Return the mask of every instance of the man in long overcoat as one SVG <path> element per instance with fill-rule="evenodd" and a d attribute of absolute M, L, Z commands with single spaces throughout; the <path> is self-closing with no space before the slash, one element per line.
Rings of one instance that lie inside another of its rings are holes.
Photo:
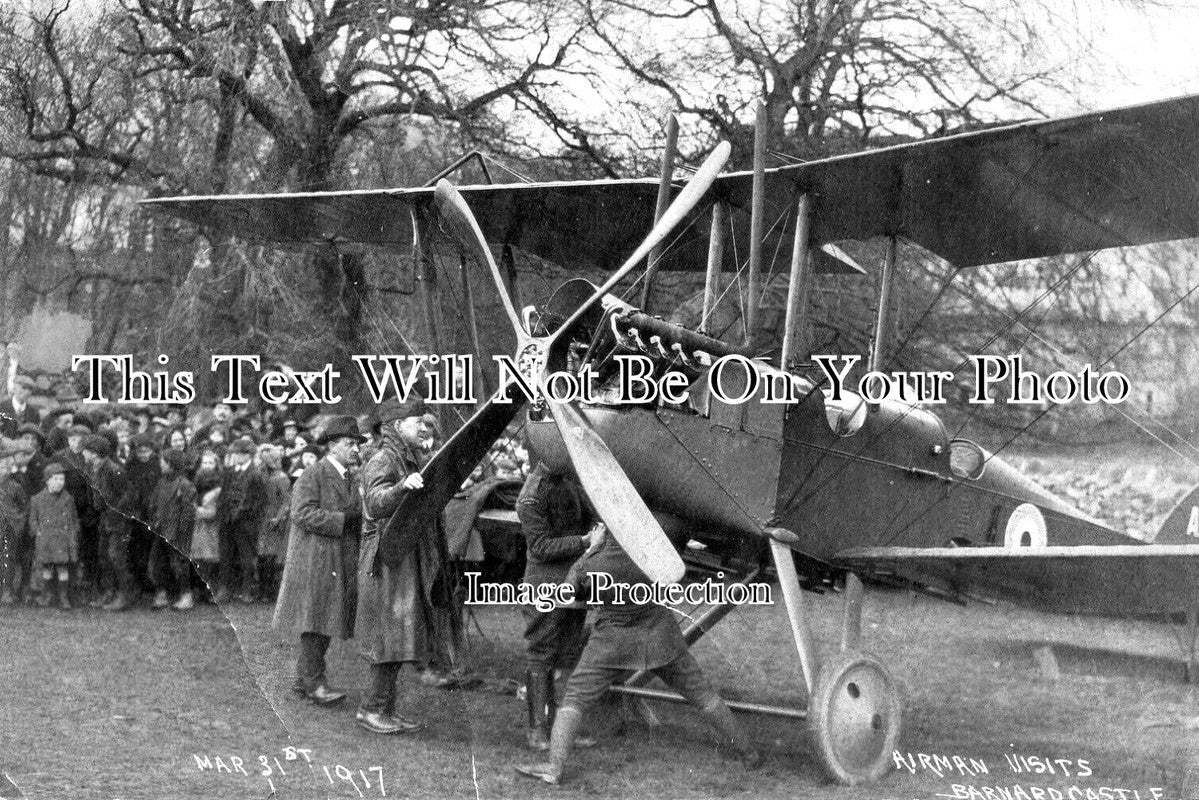
<path fill-rule="evenodd" d="M 333 416 L 318 441 L 327 448 L 327 455 L 308 467 L 293 486 L 288 549 L 273 624 L 276 629 L 296 631 L 301 637 L 294 690 L 318 705 L 330 705 L 344 700 L 345 694 L 327 687 L 325 672 L 325 654 L 333 635 L 345 639 L 353 637 L 357 589 L 356 579 L 359 538 L 362 517 L 360 485 L 349 470 L 358 462 L 358 446 L 363 440 L 353 416 Z"/>
<path fill-rule="evenodd" d="M 378 407 L 383 436 L 381 448 L 372 456 L 363 471 L 365 517 L 359 564 L 359 601 L 356 626 L 360 653 L 370 664 L 370 685 L 365 688 L 357 719 L 362 727 L 379 734 L 403 733 L 420 728 L 420 724 L 395 713 L 396 681 L 403 663 L 420 664 L 433 654 L 441 632 L 435 628 L 445 618 L 450 599 L 444 538 L 436 528 L 419 537 L 398 567 L 390 568 L 378 557 L 381 533 L 406 495 L 423 489 L 419 453 L 423 443 L 434 435 L 424 424 L 425 402 L 416 396 L 401 403 L 393 401 Z"/>

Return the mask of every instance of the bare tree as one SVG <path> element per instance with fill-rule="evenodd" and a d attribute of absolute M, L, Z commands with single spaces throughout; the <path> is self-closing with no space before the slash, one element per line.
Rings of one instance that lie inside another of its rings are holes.
<path fill-rule="evenodd" d="M 926 136 L 994 120 L 997 112 L 1039 114 L 1033 95 L 1052 85 L 1059 67 L 1035 52 L 1039 39 L 1034 13 L 1014 2 L 970 3 L 935 0 L 756 0 L 752 3 L 723 0 L 578 0 L 588 26 L 603 48 L 640 87 L 650 90 L 647 102 L 679 110 L 702 130 L 733 142 L 742 164 L 750 155 L 755 103 L 765 103 L 770 148 L 789 155 L 809 158 L 862 148 L 875 140 L 898 136 Z"/>
<path fill-rule="evenodd" d="M 17 131 L 0 141 L 0 152 L 42 174 L 69 181 L 136 185 L 156 194 L 290 189 L 323 190 L 360 182 L 377 148 L 403 140 L 405 133 L 501 138 L 507 126 L 518 95 L 527 102 L 561 63 L 577 31 L 553 14 L 552 5 L 498 0 L 440 0 L 430 3 L 307 0 L 292 2 L 125 0 L 89 30 L 73 24 L 63 5 L 33 12 L 7 11 L 0 26 L 0 41 L 11 45 L 0 59 L 0 109 Z M 363 260 L 326 251 L 311 258 L 306 275 L 289 283 L 314 287 L 317 298 L 313 306 L 336 358 L 359 350 L 367 285 Z M 248 260 L 219 238 L 204 261 L 223 270 L 222 278 L 203 282 L 214 315 L 207 333 L 251 331 L 241 290 L 255 282 L 243 272 Z"/>

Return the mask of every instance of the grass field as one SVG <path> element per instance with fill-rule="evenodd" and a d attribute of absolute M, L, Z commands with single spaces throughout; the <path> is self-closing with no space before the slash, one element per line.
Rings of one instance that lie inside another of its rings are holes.
<path fill-rule="evenodd" d="M 799 724 L 742 716 L 768 757 L 765 768 L 750 774 L 717 749 L 715 736 L 687 708 L 661 707 L 662 729 L 638 727 L 574 758 L 569 783 L 558 790 L 515 777 L 510 765 L 529 758 L 521 746 L 524 706 L 502 688 L 521 673 L 520 616 L 510 609 L 483 608 L 476 615 L 485 638 L 472 628 L 470 654 L 476 671 L 490 679 L 481 690 L 446 692 L 425 688 L 406 672 L 401 708 L 428 726 L 409 738 L 371 736 L 355 727 L 352 712 L 366 671 L 347 643 L 334 644 L 330 676 L 352 694 L 344 708 L 312 708 L 291 696 L 292 643 L 270 629 L 267 605 L 207 608 L 190 614 L 141 610 L 121 615 L 7 608 L 0 612 L 3 641 L 0 766 L 11 782 L 0 796 L 39 798 L 267 798 L 388 797 L 706 798 L 711 797 L 924 798 L 955 796 L 954 784 L 1127 789 L 1125 800 L 1150 800 L 1150 787 L 1163 788 L 1167 798 L 1199 797 L 1199 690 L 1183 685 L 1176 643 L 1165 625 L 1060 617 L 979 605 L 964 608 L 900 592 L 869 591 L 865 617 L 865 646 L 886 661 L 902 688 L 906 712 L 899 750 L 915 756 L 916 773 L 898 769 L 875 787 L 850 789 L 828 785 L 812 762 Z M 726 697 L 765 702 L 802 704 L 798 668 L 782 606 L 737 611 L 694 649 Z M 919 765 L 919 753 L 983 760 L 993 774 L 971 778 L 940 776 Z M 1069 760 L 1070 775 L 1012 775 L 1005 754 Z M 840 597 L 810 595 L 821 641 L 833 642 L 840 614 Z M 1052 643 L 1062 674 L 1056 682 L 1041 676 L 1032 650 Z M 1087 761 L 1092 776 L 1074 777 L 1079 759 Z"/>

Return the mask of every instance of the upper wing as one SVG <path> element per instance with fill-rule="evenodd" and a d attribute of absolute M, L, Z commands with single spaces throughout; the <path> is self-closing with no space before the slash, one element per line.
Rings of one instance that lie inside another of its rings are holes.
<path fill-rule="evenodd" d="M 959 267 L 1199 236 L 1199 95 L 1105 112 L 1012 125 L 767 170 L 767 221 L 789 220 L 788 210 L 798 191 L 810 192 L 814 198 L 813 237 L 821 243 L 886 235 L 904 236 Z M 460 187 L 491 244 L 511 244 L 555 263 L 608 269 L 622 262 L 653 223 L 657 181 L 650 178 Z M 292 245 L 318 243 L 404 249 L 412 243 L 411 211 L 429 206 L 432 188 L 155 199 L 146 203 L 179 216 L 241 236 Z M 661 264 L 664 269 L 704 269 L 707 227 L 699 211 L 681 229 Z M 733 173 L 719 178 L 711 193 L 737 207 L 748 209 L 752 175 Z M 818 258 L 818 271 L 843 271 L 837 259 Z M 745 215 L 731 215 L 735 225 L 747 226 Z"/>
<path fill-rule="evenodd" d="M 818 162 L 784 170 L 799 185 L 815 192 L 819 210 L 815 231 L 820 240 L 861 239 L 873 235 L 902 235 L 959 267 L 964 267 L 1199 236 L 1199 95 L 1061 119 L 1023 123 Z"/>
<path fill-rule="evenodd" d="M 1040 548 L 919 548 L 885 547 L 856 549 L 837 554 L 835 562 L 859 572 L 891 575 L 924 583 L 933 583 L 952 592 L 993 598 L 1047 611 L 1121 616 L 1180 612 L 1199 608 L 1199 545 L 1130 545 L 1126 546 L 1056 546 Z"/>
<path fill-rule="evenodd" d="M 608 270 L 623 262 L 653 224 L 658 180 L 646 179 L 558 182 L 457 187 L 470 205 L 487 240 L 493 244 L 510 244 L 554 263 Z M 252 195 L 224 195 L 149 199 L 143 203 L 204 226 L 252 240 L 294 247 L 333 245 L 345 251 L 370 248 L 404 252 L 413 244 L 413 212 L 425 213 L 432 202 L 433 188 L 425 188 Z M 706 210 L 692 213 L 673 238 L 661 263 L 663 269 L 703 269 L 707 250 L 707 223 L 698 225 Z M 834 245 L 817 250 L 816 272 L 851 273 L 864 271 Z"/>

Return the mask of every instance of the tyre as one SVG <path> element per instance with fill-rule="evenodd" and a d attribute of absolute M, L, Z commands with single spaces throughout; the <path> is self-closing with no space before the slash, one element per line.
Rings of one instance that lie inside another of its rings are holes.
<path fill-rule="evenodd" d="M 892 754 L 898 739 L 901 721 L 901 706 L 894 681 L 877 657 L 858 651 L 847 651 L 832 658 L 821 668 L 816 680 L 808 710 L 809 731 L 816 757 L 830 778 L 840 784 L 854 786 L 876 782 L 888 772 L 892 762 Z"/>

